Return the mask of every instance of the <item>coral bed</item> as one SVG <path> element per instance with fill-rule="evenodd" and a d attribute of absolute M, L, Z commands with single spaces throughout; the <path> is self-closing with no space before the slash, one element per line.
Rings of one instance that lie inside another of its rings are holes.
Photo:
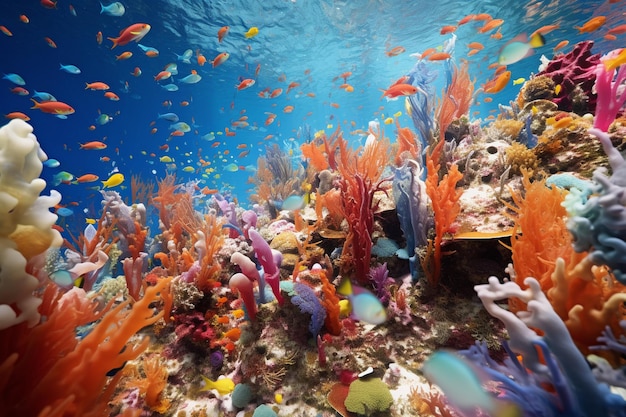
<path fill-rule="evenodd" d="M 625 415 L 626 401 L 612 392 L 626 387 L 622 372 L 625 349 L 624 224 L 624 161 L 619 152 L 626 132 L 618 115 L 605 130 L 599 118 L 564 111 L 551 95 L 533 96 L 547 80 L 529 80 L 517 102 L 504 109 L 496 122 L 483 125 L 466 117 L 473 89 L 466 67 L 453 68 L 446 96 L 425 120 L 415 120 L 419 138 L 396 120 L 397 140 L 393 142 L 380 124 L 371 123 L 365 145 L 353 150 L 339 128 L 329 136 L 322 131 L 301 147 L 308 164 L 296 164 L 279 148 L 272 148 L 261 158 L 254 207 L 244 210 L 229 195 L 201 196 L 194 184 L 179 184 L 169 175 L 154 186 L 135 178 L 131 206 L 115 191 L 102 191 L 102 213 L 96 224 L 61 242 L 49 209 L 60 201 L 60 194 L 40 195 L 46 184 L 39 177 L 45 157 L 26 122 L 13 121 L 0 132 L 0 416 L 250 416 L 463 415 L 465 400 L 445 375 L 472 376 L 483 414 L 505 402 L 524 415 Z M 444 369 L 422 368 L 437 349 L 456 351 Z M 619 102 L 610 83 L 597 91 L 597 107 Z M 83 288 L 58 284 L 60 273 L 84 280 Z M 280 210 L 282 199 L 301 197 L 300 209 Z M 576 54 L 559 57 L 561 65 L 589 50 L 581 44 Z M 150 230 L 150 219 L 158 219 L 158 230 Z M 556 62 L 543 75 L 556 72 Z M 428 82 L 414 74 L 414 83 Z M 498 279 L 506 269 L 508 280 Z"/>

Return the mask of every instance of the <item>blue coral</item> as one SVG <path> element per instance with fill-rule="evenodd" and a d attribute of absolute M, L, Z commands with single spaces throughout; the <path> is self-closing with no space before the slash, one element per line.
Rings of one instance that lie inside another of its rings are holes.
<path fill-rule="evenodd" d="M 308 285 L 301 283 L 295 283 L 294 287 L 296 295 L 291 298 L 291 302 L 295 305 L 299 307 L 300 311 L 311 314 L 311 321 L 308 327 L 312 335 L 313 335 L 316 339 L 324 323 L 326 312 L 319 299 L 315 291 Z"/>

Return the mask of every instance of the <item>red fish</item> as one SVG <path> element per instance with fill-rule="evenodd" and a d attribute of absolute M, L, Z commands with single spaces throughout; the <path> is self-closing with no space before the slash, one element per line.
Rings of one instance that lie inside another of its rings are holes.
<path fill-rule="evenodd" d="M 30 117 L 25 114 L 21 112 L 19 112 L 15 111 L 17 112 L 12 112 L 5 115 L 5 118 L 10 119 L 17 119 L 15 118 L 21 119 L 25 121 L 29 121 L 30 119 Z"/>
<path fill-rule="evenodd" d="M 222 26 L 218 31 L 218 42 L 220 42 L 221 43 L 223 39 L 227 34 L 229 30 L 229 26 Z"/>
<path fill-rule="evenodd" d="M 150 24 L 140 23 L 136 23 L 122 30 L 117 38 L 108 37 L 113 43 L 112 49 L 119 45 L 122 46 L 127 44 L 132 41 L 138 42 L 148 33 L 151 28 Z"/>
<path fill-rule="evenodd" d="M 46 0 L 41 0 L 40 2 L 43 7 L 50 9 L 55 9 L 56 7 L 56 1 Z"/>
<path fill-rule="evenodd" d="M 45 113 L 57 115 L 66 115 L 74 113 L 76 111 L 71 106 L 65 103 L 57 101 L 46 101 L 38 102 L 31 98 L 34 104 L 30 109 L 38 109 Z"/>
<path fill-rule="evenodd" d="M 243 79 L 236 87 L 237 89 L 241 91 L 242 90 L 250 87 L 254 85 L 255 84 L 255 80 L 253 79 Z"/>
<path fill-rule="evenodd" d="M 382 90 L 383 94 L 381 98 L 384 97 L 388 97 L 389 99 L 393 99 L 402 96 L 406 96 L 416 94 L 419 90 L 418 88 L 412 85 L 408 84 L 400 83 L 402 84 L 396 84 L 390 87 L 386 90 Z"/>
<path fill-rule="evenodd" d="M 84 143 L 78 145 L 80 145 L 80 149 L 93 150 L 101 150 L 106 148 L 107 146 L 106 144 L 100 141 L 92 141 Z"/>
<path fill-rule="evenodd" d="M 212 62 L 212 64 L 213 68 L 214 68 L 220 65 L 226 61 L 229 57 L 229 53 L 226 52 L 222 52 L 216 56 Z"/>

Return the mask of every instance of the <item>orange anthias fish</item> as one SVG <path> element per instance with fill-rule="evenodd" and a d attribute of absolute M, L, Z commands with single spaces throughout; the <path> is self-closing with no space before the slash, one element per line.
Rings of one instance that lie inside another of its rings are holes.
<path fill-rule="evenodd" d="M 213 68 L 214 68 L 220 65 L 226 61 L 229 57 L 230 56 L 229 53 L 225 52 L 222 52 L 216 56 L 212 62 L 212 64 Z"/>
<path fill-rule="evenodd" d="M 397 46 L 386 52 L 384 53 L 389 57 L 393 57 L 401 54 L 405 52 L 406 51 L 404 47 L 400 46 Z"/>
<path fill-rule="evenodd" d="M 574 28 L 578 29 L 579 33 L 590 33 L 595 31 L 606 23 L 606 16 L 597 16 L 584 23 L 582 26 L 577 26 Z"/>
<path fill-rule="evenodd" d="M 389 99 L 394 99 L 400 96 L 406 96 L 416 94 L 419 90 L 418 88 L 412 85 L 408 84 L 400 83 L 402 84 L 395 84 L 386 90 L 382 90 L 383 94 L 381 98 L 386 97 Z"/>
<path fill-rule="evenodd" d="M 254 85 L 255 84 L 255 80 L 253 79 L 243 79 L 236 87 L 237 89 L 241 91 L 242 90 L 250 87 Z"/>
<path fill-rule="evenodd" d="M 480 28 L 478 30 L 479 33 L 486 33 L 496 28 L 504 23 L 504 19 L 494 19 L 490 20 L 486 23 Z"/>
<path fill-rule="evenodd" d="M 116 38 L 108 37 L 113 43 L 112 49 L 119 45 L 122 46 L 127 44 L 132 41 L 138 42 L 148 33 L 151 28 L 150 24 L 141 23 L 137 23 L 129 26 L 121 31 L 119 36 Z"/>
<path fill-rule="evenodd" d="M 484 87 L 484 92 L 486 93 L 493 94 L 498 92 L 502 90 L 508 83 L 511 77 L 511 71 L 505 71 L 496 78 L 486 83 Z"/>
<path fill-rule="evenodd" d="M 78 183 L 83 183 L 94 182 L 98 180 L 99 178 L 100 177 L 94 174 L 85 174 L 81 176 L 77 178 L 76 178 L 75 182 Z"/>
<path fill-rule="evenodd" d="M 10 119 L 17 119 L 15 118 L 21 119 L 25 121 L 29 121 L 30 119 L 30 117 L 25 114 L 21 112 L 19 112 L 15 111 L 17 112 L 12 112 L 5 115 L 5 118 Z"/>
<path fill-rule="evenodd" d="M 38 109 L 45 113 L 57 115 L 66 115 L 74 113 L 75 111 L 71 106 L 65 103 L 57 101 L 46 101 L 38 102 L 31 98 L 34 104 L 30 109 Z"/>
<path fill-rule="evenodd" d="M 427 59 L 431 61 L 436 61 L 445 60 L 451 58 L 450 54 L 446 52 L 433 52 L 428 55 Z"/>
<path fill-rule="evenodd" d="M 100 82 L 93 82 L 91 83 L 86 83 L 86 88 L 84 89 L 97 90 L 107 90 L 110 88 L 106 83 Z"/>
<path fill-rule="evenodd" d="M 99 150 L 106 149 L 107 145 L 104 143 L 100 141 L 92 141 L 84 143 L 78 145 L 80 145 L 80 149 L 93 150 Z"/>
<path fill-rule="evenodd" d="M 223 39 L 227 34 L 229 30 L 229 26 L 222 26 L 218 31 L 218 42 L 220 42 L 221 43 Z"/>

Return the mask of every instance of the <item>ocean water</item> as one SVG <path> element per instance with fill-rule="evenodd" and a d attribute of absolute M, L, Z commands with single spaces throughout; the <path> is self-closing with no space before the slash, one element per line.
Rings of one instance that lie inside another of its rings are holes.
<path fill-rule="evenodd" d="M 62 165 L 44 170 L 44 177 L 49 180 L 62 169 L 77 177 L 90 172 L 105 180 L 116 168 L 126 176 L 126 183 L 116 189 L 127 198 L 129 178 L 135 174 L 146 180 L 157 180 L 174 171 L 179 181 L 198 179 L 202 186 L 232 192 L 244 206 L 252 187 L 246 182 L 259 156 L 275 143 L 298 157 L 298 147 L 306 138 L 305 132 L 332 131 L 340 124 L 345 132 L 366 129 L 368 122 L 402 112 L 399 121 L 402 126 L 413 126 L 406 114 L 403 100 L 389 101 L 381 98 L 381 91 L 412 68 L 417 58 L 410 55 L 431 48 L 439 48 L 453 35 L 440 35 L 441 27 L 455 24 L 467 14 L 486 13 L 503 20 L 500 41 L 491 37 L 497 30 L 482 34 L 477 32 L 484 22 L 471 22 L 458 28 L 454 61 L 467 60 L 477 88 L 494 74 L 487 66 L 496 61 L 501 47 L 514 37 L 554 23 L 560 27 L 546 35 L 546 44 L 529 57 L 509 66 L 513 79 L 527 78 L 537 70 L 542 55 L 551 57 L 554 46 L 566 39 L 570 44 L 561 51 L 565 53 L 579 40 L 594 39 L 594 52 L 605 52 L 623 45 L 623 39 L 605 40 L 606 29 L 623 22 L 626 7 L 623 2 L 592 1 L 516 2 L 486 1 L 465 2 L 377 1 L 134 1 L 125 3 L 125 12 L 121 17 L 103 14 L 98 1 L 59 1 L 53 9 L 44 8 L 38 1 L 0 3 L 0 22 L 13 36 L 0 35 L 0 72 L 22 75 L 30 94 L 22 96 L 10 93 L 15 84 L 2 79 L 0 113 L 26 112 L 45 151 Z M 139 44 L 158 49 L 158 57 L 147 57 L 135 42 L 112 49 L 109 39 L 133 23 L 148 23 L 152 27 Z M 34 90 L 51 93 L 60 101 L 70 104 L 77 111 L 63 119 L 31 109 Z M 59 185 L 64 205 L 73 202 L 95 216 L 91 199 L 98 183 Z M 480 93 L 470 111 L 473 117 L 486 118 L 493 109 L 514 99 L 521 86 L 510 83 L 487 104 Z M 172 77 L 179 91 L 167 91 L 153 78 L 169 63 L 177 63 L 179 74 Z M 170 123 L 156 117 L 172 111 L 193 128 L 183 136 L 171 137 Z M 597 15 L 607 15 L 605 27 L 594 32 L 579 34 L 576 27 Z M 112 101 L 104 97 L 102 91 L 85 90 L 85 82 L 105 81 L 120 100 Z M 81 150 L 78 143 L 102 140 L 108 147 L 103 150 Z M 194 69 L 202 78 L 197 84 L 182 84 L 179 80 Z M 481 42 L 485 49 L 471 57 L 466 57 L 469 42 Z M 231 54 L 226 62 L 214 68 L 210 63 L 221 51 Z M 275 98 L 260 98 L 259 92 L 283 88 L 283 93 Z M 255 79 L 253 87 L 239 91 L 234 87 L 243 79 Z M 352 93 L 340 88 L 342 73 L 351 73 L 346 82 L 355 89 Z M 60 64 L 77 66 L 82 73 L 73 75 L 59 69 Z M 194 51 L 189 64 L 176 60 L 187 49 Z M 101 113 L 113 117 L 105 126 L 95 123 Z M 385 52 L 400 45 L 406 52 L 388 57 Z M 217 31 L 225 25 L 231 28 L 219 44 Z M 233 123 L 246 115 L 248 127 L 233 127 Z M 258 27 L 258 35 L 248 39 L 243 35 L 252 27 Z M 196 50 L 209 60 L 203 67 L 198 64 Z M 116 57 L 127 51 L 133 54 L 129 59 L 117 61 Z M 265 126 L 268 113 L 277 114 L 274 123 Z M 231 163 L 250 170 L 224 170 Z M 349 139 L 356 144 L 364 142 L 357 134 Z M 235 132 L 235 137 L 222 134 L 226 127 Z M 131 74 L 137 66 L 142 72 L 137 78 Z M 97 33 L 104 35 L 102 45 L 96 42 Z M 45 41 L 46 36 L 56 43 L 54 49 Z M 200 157 L 211 165 L 198 167 Z M 292 113 L 284 113 L 285 106 L 293 106 Z M 172 158 L 173 162 L 160 162 L 163 156 Z M 28 16 L 29 23 L 21 22 L 20 15 Z M 392 137 L 394 128 L 390 125 L 386 133 Z M 299 84 L 287 93 L 290 82 Z"/>

